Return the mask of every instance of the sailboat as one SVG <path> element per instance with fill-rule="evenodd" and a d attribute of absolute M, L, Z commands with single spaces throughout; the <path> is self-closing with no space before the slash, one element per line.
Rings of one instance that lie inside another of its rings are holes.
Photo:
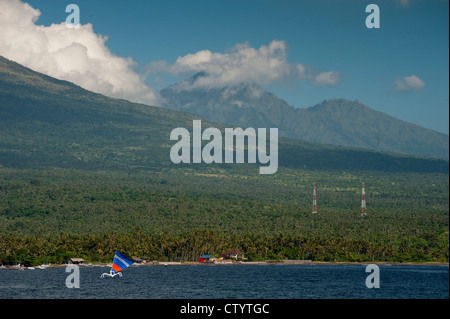
<path fill-rule="evenodd" d="M 134 261 L 130 259 L 123 255 L 120 251 L 116 250 L 112 266 L 109 273 L 103 273 L 100 278 L 105 278 L 103 277 L 107 276 L 112 278 L 119 274 L 119 277 L 122 277 L 121 269 L 122 270 L 130 266 L 130 265 L 134 263 Z"/>

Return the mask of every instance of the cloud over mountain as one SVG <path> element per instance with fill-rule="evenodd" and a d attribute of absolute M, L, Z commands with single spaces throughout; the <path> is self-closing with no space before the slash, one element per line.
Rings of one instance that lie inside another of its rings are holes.
<path fill-rule="evenodd" d="M 151 63 L 149 66 L 149 73 L 161 72 L 165 72 L 173 74 L 188 74 L 194 72 L 204 72 L 208 75 L 200 78 L 193 84 L 196 87 L 221 87 L 238 83 L 243 82 L 247 83 L 251 82 L 263 84 L 273 83 L 288 77 L 291 71 L 291 67 L 286 58 L 286 44 L 282 41 L 272 41 L 268 46 L 262 46 L 258 49 L 250 47 L 248 43 L 238 44 L 229 52 L 225 53 L 215 53 L 208 50 L 202 50 L 192 54 L 188 54 L 184 56 L 178 57 L 174 64 L 170 65 L 166 62 L 162 61 Z"/>
<path fill-rule="evenodd" d="M 86 89 L 110 96 L 153 105 L 158 105 L 158 93 L 144 83 L 142 78 L 133 70 L 134 63 L 132 59 L 119 57 L 111 53 L 106 45 L 107 38 L 95 33 L 91 24 L 82 25 L 78 28 L 67 28 L 66 23 L 54 24 L 47 26 L 36 25 L 41 12 L 20 0 L 0 0 L 0 55 L 47 75 L 72 82 Z"/>
<path fill-rule="evenodd" d="M 308 74 L 307 69 L 303 64 L 299 64 L 292 63 L 287 60 L 287 44 L 283 41 L 273 40 L 268 45 L 264 45 L 257 49 L 250 46 L 248 42 L 238 44 L 228 52 L 223 53 L 212 52 L 208 50 L 204 50 L 178 57 L 174 63 L 170 64 L 165 61 L 157 61 L 150 63 L 147 67 L 148 74 L 163 74 L 186 75 L 203 71 L 204 75 L 191 84 L 191 89 L 202 87 L 216 88 L 243 83 L 255 83 L 261 85 L 265 85 L 277 82 L 289 80 L 307 80 L 314 84 L 319 86 L 334 85 L 338 84 L 340 77 L 340 73 L 332 71 L 314 75 Z"/>
<path fill-rule="evenodd" d="M 263 86 L 288 81 L 306 81 L 318 87 L 334 86 L 340 83 L 341 73 L 335 71 L 315 72 L 313 67 L 300 63 L 288 61 L 287 54 L 288 49 L 285 41 L 274 40 L 255 49 L 248 42 L 237 44 L 225 53 L 213 52 L 206 49 L 180 56 L 171 64 L 165 61 L 153 61 L 146 67 L 147 73 L 144 77 L 133 70 L 136 64 L 132 59 L 117 56 L 110 52 L 106 44 L 108 38 L 95 33 L 92 24 L 80 24 L 78 28 L 69 28 L 65 22 L 48 26 L 37 24 L 41 11 L 20 0 L 0 0 L 0 55 L 37 71 L 59 79 L 72 82 L 86 89 L 109 96 L 152 105 L 159 105 L 163 103 L 158 92 L 145 83 L 145 78 L 150 74 L 190 75 L 199 72 L 204 72 L 205 76 L 200 77 L 191 84 L 191 88 L 205 87 L 216 88 L 245 83 L 255 83 Z"/>

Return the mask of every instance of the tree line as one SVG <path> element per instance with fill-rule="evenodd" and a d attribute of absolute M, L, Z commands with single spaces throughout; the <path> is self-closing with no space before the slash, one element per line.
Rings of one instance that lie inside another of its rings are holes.
<path fill-rule="evenodd" d="M 93 235 L 62 234 L 58 236 L 30 236 L 8 235 L 0 236 L 0 257 L 3 265 L 20 265 L 31 266 L 44 264 L 63 264 L 73 257 L 79 257 L 90 263 L 107 263 L 111 262 L 117 249 L 130 257 L 146 257 L 151 260 L 166 261 L 196 261 L 200 255 L 206 254 L 219 255 L 235 247 L 244 252 L 249 261 L 271 260 L 276 261 L 288 259 L 293 260 L 307 260 L 329 262 L 439 262 L 449 263 L 449 249 L 448 232 L 428 234 L 422 237 L 398 238 L 393 241 L 374 241 L 334 237 L 306 236 L 282 233 L 270 236 L 255 233 L 227 235 L 204 229 L 199 229 L 182 235 L 160 234 L 148 234 L 138 228 L 129 233 Z"/>

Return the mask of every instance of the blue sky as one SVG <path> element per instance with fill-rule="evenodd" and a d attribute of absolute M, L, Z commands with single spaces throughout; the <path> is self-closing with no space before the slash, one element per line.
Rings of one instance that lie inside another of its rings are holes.
<path fill-rule="evenodd" d="M 341 1 L 337 0 L 293 1 L 284 0 L 150 1 L 96 1 L 74 0 L 70 1 L 30 0 L 26 2 L 42 12 L 37 24 L 49 25 L 66 21 L 65 6 L 73 2 L 81 8 L 81 24 L 91 23 L 95 33 L 108 37 L 106 45 L 113 54 L 122 57 L 131 57 L 137 64 L 134 70 L 142 76 L 153 61 L 165 61 L 167 65 L 174 65 L 178 58 L 204 50 L 214 53 L 225 54 L 240 44 L 248 42 L 248 46 L 257 50 L 262 46 L 267 46 L 273 41 L 283 41 L 286 45 L 286 61 L 294 65 L 300 64 L 316 74 L 334 72 L 340 76 L 337 82 L 330 85 L 318 85 L 314 82 L 291 77 L 264 84 L 267 88 L 295 107 L 309 107 L 326 99 L 337 98 L 356 99 L 374 109 L 407 121 L 448 134 L 449 130 L 449 2 L 444 0 Z M 186 73 L 149 74 L 146 80 L 147 85 L 158 90 L 186 77 Z M 376 3 L 380 7 L 381 29 L 369 29 L 365 27 L 366 4 Z M 417 84 L 409 87 L 405 77 Z"/>

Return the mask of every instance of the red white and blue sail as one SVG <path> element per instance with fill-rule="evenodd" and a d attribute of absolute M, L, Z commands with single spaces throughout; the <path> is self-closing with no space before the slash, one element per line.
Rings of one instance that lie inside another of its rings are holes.
<path fill-rule="evenodd" d="M 134 263 L 134 261 L 128 258 L 119 251 L 117 249 L 116 251 L 111 269 L 109 274 L 107 273 L 102 274 L 102 277 L 106 276 L 113 277 L 116 275 L 122 276 L 123 275 L 119 272 L 121 271 Z"/>
<path fill-rule="evenodd" d="M 116 251 L 115 256 L 113 262 L 112 267 L 110 272 L 113 274 L 122 270 L 128 267 L 132 264 L 134 263 L 134 261 L 128 258 L 121 253 L 117 250 Z"/>

